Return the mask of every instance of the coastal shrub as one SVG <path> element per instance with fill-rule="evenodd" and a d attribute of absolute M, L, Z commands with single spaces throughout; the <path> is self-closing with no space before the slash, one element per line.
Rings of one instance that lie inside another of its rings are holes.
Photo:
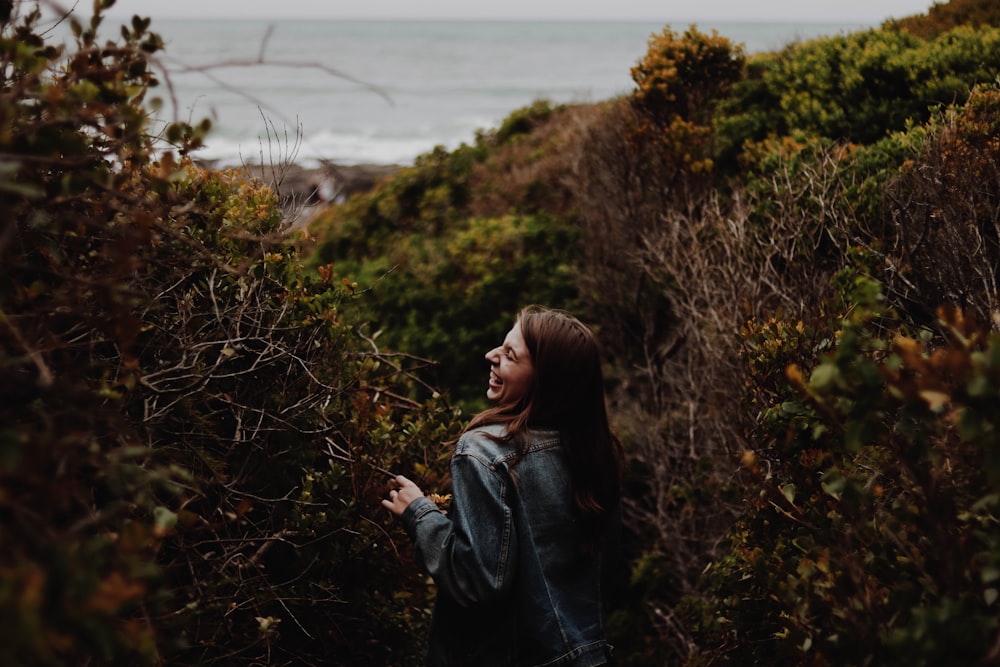
<path fill-rule="evenodd" d="M 585 146 L 590 157 L 579 181 L 580 259 L 589 270 L 579 278 L 586 310 L 599 325 L 598 334 L 610 363 L 608 373 L 610 409 L 629 456 L 625 504 L 633 568 L 629 607 L 616 614 L 616 626 L 645 627 L 660 659 L 642 663 L 645 643 L 632 636 L 623 639 L 641 665 L 685 661 L 694 643 L 688 625 L 675 611 L 685 595 L 699 596 L 697 582 L 702 569 L 724 555 L 718 545 L 739 512 L 740 487 L 731 475 L 754 419 L 741 403 L 747 378 L 736 333 L 745 319 L 780 312 L 806 317 L 830 297 L 830 278 L 845 262 L 836 230 L 857 228 L 851 203 L 844 198 L 852 177 L 846 168 L 849 149 L 828 142 L 773 150 L 757 180 L 730 184 L 724 194 L 715 188 L 694 199 L 670 181 L 676 164 L 630 130 L 643 117 L 624 101 L 609 108 L 603 123 L 592 124 Z"/>
<path fill-rule="evenodd" d="M 631 98 L 645 121 L 633 125 L 637 141 L 653 144 L 656 150 L 668 154 L 693 181 L 712 170 L 714 111 L 719 99 L 726 95 L 731 85 L 742 78 L 745 59 L 742 47 L 736 46 L 713 30 L 710 36 L 701 32 L 693 25 L 680 36 L 667 28 L 649 39 L 647 52 L 630 71 L 637 87 Z"/>
<path fill-rule="evenodd" d="M 866 273 L 879 262 L 859 253 L 857 268 L 844 271 L 837 282 L 846 298 L 842 317 L 795 322 L 774 318 L 749 322 L 742 332 L 753 385 L 748 398 L 760 417 L 741 460 L 747 487 L 745 512 L 729 533 L 729 554 L 706 570 L 704 582 L 711 603 L 687 607 L 701 650 L 699 660 L 722 664 L 810 664 L 959 665 L 993 661 L 998 628 L 995 568 L 1000 555 L 996 531 L 997 482 L 995 403 L 999 379 L 998 336 L 958 311 L 942 310 L 938 336 L 929 329 L 909 331 L 882 304 L 881 286 Z"/>
<path fill-rule="evenodd" d="M 344 207 L 335 208 L 316 217 L 311 226 L 318 238 L 310 253 L 315 264 L 325 264 L 345 258 L 365 258 L 377 256 L 390 246 L 394 236 L 409 234 L 439 234 L 459 217 L 459 211 L 469 204 L 467 183 L 472 166 L 482 159 L 482 148 L 463 146 L 450 153 L 441 147 L 419 157 L 414 166 L 402 168 L 376 186 L 371 192 L 354 195 Z"/>
<path fill-rule="evenodd" d="M 642 364 L 656 354 L 657 348 L 669 349 L 670 311 L 656 284 L 637 269 L 636 252 L 643 244 L 643 236 L 660 224 L 661 213 L 675 206 L 684 207 L 682 188 L 671 188 L 683 180 L 682 170 L 671 156 L 659 150 L 657 144 L 643 140 L 644 117 L 626 98 L 609 104 L 604 110 L 602 119 L 590 126 L 583 138 L 583 152 L 589 158 L 581 164 L 575 189 L 580 233 L 580 265 L 588 268 L 578 276 L 578 283 L 585 308 L 593 319 L 602 323 L 600 334 L 603 348 L 615 367 L 627 368 L 633 364 Z"/>
<path fill-rule="evenodd" d="M 405 350 L 434 363 L 426 376 L 469 408 L 484 407 L 486 367 L 483 355 L 502 341 L 522 304 L 536 302 L 571 308 L 575 297 L 573 264 L 574 230 L 544 217 L 511 215 L 498 218 L 470 218 L 454 224 L 441 236 L 399 235 L 384 255 L 369 261 L 339 261 L 340 270 L 352 271 L 350 279 L 366 290 L 356 318 L 369 323 L 370 330 L 388 350 Z"/>
<path fill-rule="evenodd" d="M 899 299 L 909 304 L 911 309 L 932 312 L 937 305 L 947 304 L 972 312 L 983 322 L 1000 309 L 1000 297 L 996 267 L 1000 261 L 1000 91 L 994 86 L 977 88 L 964 106 L 952 108 L 929 126 L 917 153 L 888 185 L 885 195 L 888 223 L 885 232 L 888 253 L 901 268 L 896 282 Z"/>
<path fill-rule="evenodd" d="M 730 475 L 753 420 L 741 404 L 747 374 L 739 361 L 738 327 L 748 318 L 778 311 L 803 315 L 814 311 L 830 295 L 828 278 L 844 264 L 841 231 L 857 229 L 852 202 L 844 198 L 857 176 L 847 168 L 852 149 L 832 141 L 776 139 L 761 152 L 753 179 L 729 181 L 724 194 L 712 177 L 710 160 L 689 160 L 690 150 L 712 146 L 712 102 L 706 98 L 690 115 L 698 124 L 687 123 L 685 106 L 669 107 L 676 99 L 652 88 L 629 99 L 606 105 L 603 117 L 588 127 L 577 193 L 581 262 L 589 269 L 578 277 L 586 310 L 599 325 L 599 335 L 610 362 L 608 375 L 611 410 L 629 456 L 625 504 L 634 568 L 628 607 L 616 613 L 614 627 L 643 627 L 647 638 L 623 637 L 638 665 L 686 660 L 693 644 L 691 629 L 674 611 L 687 594 L 697 597 L 699 572 L 723 554 L 718 544 L 739 512 L 739 486 Z M 726 84 L 741 74 L 740 54 L 720 41 L 725 58 L 697 60 L 706 67 L 686 82 L 676 75 L 670 85 L 703 86 L 706 97 L 726 95 Z M 666 34 L 646 56 L 651 63 L 670 60 L 670 49 L 687 52 L 673 35 Z M 643 100 L 654 102 L 661 114 L 657 118 Z M 689 33 L 694 53 L 702 39 Z M 720 67 L 717 77 L 708 66 Z"/>
<path fill-rule="evenodd" d="M 580 275 L 579 285 L 587 308 L 603 324 L 604 346 L 622 367 L 647 365 L 658 353 L 657 348 L 668 349 L 672 314 L 660 291 L 659 278 L 641 270 L 638 261 L 649 235 L 663 227 L 663 218 L 675 212 L 693 216 L 709 195 L 712 183 L 713 107 L 741 74 L 744 58 L 742 50 L 714 32 L 708 36 L 692 26 L 681 36 L 668 28 L 650 38 L 646 54 L 631 71 L 638 88 L 631 96 L 606 103 L 581 138 L 583 156 L 575 191 L 581 236 L 580 261 L 590 269 Z"/>
<path fill-rule="evenodd" d="M 638 104 L 660 118 L 676 117 L 704 125 L 712 119 L 714 102 L 725 94 L 731 85 L 742 77 L 745 58 L 741 47 L 733 45 L 728 38 L 721 36 L 714 30 L 709 34 L 702 33 L 693 24 L 682 34 L 675 33 L 668 26 L 659 34 L 655 34 L 648 40 L 647 51 L 630 72 L 637 87 L 633 94 Z"/>
<path fill-rule="evenodd" d="M 750 178 L 727 183 L 727 204 L 695 207 L 695 216 L 670 201 L 651 207 L 660 222 L 643 234 L 638 266 L 662 292 L 665 307 L 653 312 L 672 315 L 664 331 L 670 354 L 642 367 L 659 396 L 671 397 L 649 415 L 637 414 L 638 380 L 612 392 L 616 418 L 624 415 L 625 433 L 636 476 L 628 493 L 630 527 L 651 550 L 636 561 L 634 586 L 663 645 L 669 646 L 677 661 L 729 661 L 733 664 L 860 664 L 867 658 L 797 651 L 792 639 L 815 646 L 818 640 L 786 632 L 786 626 L 766 625 L 762 619 L 781 619 L 809 603 L 809 594 L 774 584 L 741 609 L 739 623 L 728 610 L 746 591 L 738 583 L 750 581 L 760 557 L 798 538 L 793 528 L 779 525 L 768 516 L 758 520 L 771 526 L 750 555 L 734 548 L 749 564 L 713 550 L 719 543 L 708 540 L 687 552 L 676 535 L 720 536 L 743 510 L 751 516 L 730 531 L 730 545 L 739 545 L 748 525 L 758 530 L 755 476 L 725 482 L 730 465 L 739 459 L 758 407 L 741 405 L 742 387 L 785 384 L 784 368 L 793 361 L 802 367 L 837 340 L 836 334 L 797 323 L 820 321 L 851 282 L 832 277 L 858 263 L 892 287 L 884 296 L 899 308 L 897 326 L 909 321 L 942 328 L 932 317 L 935 302 L 902 299 L 900 268 L 908 265 L 882 245 L 893 224 L 886 186 L 918 156 L 930 129 L 908 122 L 903 129 L 864 146 L 807 132 L 776 133 L 757 143 L 746 143 L 745 163 L 754 165 Z M 739 356 L 738 343 L 730 334 L 746 318 L 769 323 L 767 332 L 782 341 L 754 342 L 769 353 L 749 373 L 726 364 Z M 728 595 L 705 607 L 699 603 L 706 589 L 689 585 L 699 576 L 694 566 L 676 578 L 662 576 L 706 560 L 713 560 L 705 585 L 710 592 L 722 581 Z M 896 631 L 894 650 L 911 657 L 920 653 L 906 642 L 926 643 L 936 630 Z M 637 198 L 611 197 L 605 211 L 629 211 L 631 219 L 643 220 Z M 816 605 L 803 613 L 818 625 L 829 611 Z M 749 482 L 748 499 L 740 510 L 732 495 Z M 983 197 L 978 215 L 989 227 L 992 211 Z M 622 170 L 616 183 L 638 183 L 632 171 Z M 963 617 L 974 628 L 983 628 L 983 617 Z M 777 561 L 759 566 L 765 571 L 788 558 L 783 550 Z M 613 153 L 627 159 L 626 143 L 619 143 Z M 652 179 L 645 193 L 669 181 Z M 929 189 L 936 171 L 924 169 Z M 971 155 L 990 156 L 989 150 L 969 151 Z M 638 436 L 641 424 L 649 424 L 649 433 Z M 698 443 L 686 453 L 684 442 Z M 776 356 L 788 344 L 787 356 Z M 856 247 L 869 248 L 862 257 Z"/>
<path fill-rule="evenodd" d="M 174 207 L 195 206 L 170 221 L 178 228 L 195 234 L 203 248 L 224 252 L 215 262 L 170 261 L 175 270 L 155 275 L 139 292 L 159 297 L 143 311 L 144 326 L 135 345 L 136 365 L 144 371 L 137 387 L 126 395 L 124 410 L 140 423 L 154 455 L 186 470 L 196 482 L 165 507 L 176 516 L 173 529 L 162 541 L 157 559 L 170 590 L 172 612 L 162 617 L 163 655 L 183 664 L 205 664 L 238 658 L 318 665 L 335 653 L 347 664 L 392 663 L 394 652 L 414 651 L 420 644 L 429 594 L 387 529 L 376 502 L 391 471 L 418 477 L 429 490 L 441 489 L 443 442 L 453 436 L 454 415 L 445 408 L 394 398 L 410 392 L 412 366 L 405 356 L 384 354 L 372 343 L 362 345 L 341 307 L 349 291 L 336 283 L 332 270 L 305 272 L 292 245 L 257 235 L 269 228 L 254 233 L 254 214 L 277 225 L 277 199 L 270 189 L 226 175 L 193 172 L 190 179 L 176 174 L 168 197 Z M 252 241 L 258 252 L 230 253 L 231 241 Z M 166 242 L 159 245 L 159 258 L 173 255 Z M 191 243 L 176 246 L 174 258 L 192 249 Z"/>
<path fill-rule="evenodd" d="M 450 153 L 440 149 L 425 155 L 369 192 L 355 197 L 318 218 L 311 227 L 318 238 L 309 260 L 316 265 L 332 264 L 336 272 L 363 294 L 353 317 L 368 324 L 368 330 L 386 349 L 407 351 L 434 365 L 428 377 L 470 410 L 484 405 L 484 366 L 479 363 L 485 353 L 501 341 L 519 309 L 526 303 L 538 302 L 572 309 L 576 300 L 575 265 L 577 232 L 571 221 L 570 186 L 562 185 L 577 149 L 558 150 L 551 145 L 538 145 L 537 127 L 560 128 L 558 133 L 541 135 L 562 148 L 574 133 L 573 126 L 587 120 L 573 110 L 541 102 L 513 113 L 497 130 L 480 132 L 475 146 L 463 146 Z"/>
<path fill-rule="evenodd" d="M 950 0 L 946 2 L 934 2 L 925 13 L 887 21 L 884 27 L 892 27 L 908 32 L 924 39 L 931 39 L 958 26 L 968 26 L 975 28 L 986 26 L 1000 27 L 1000 6 L 991 0 Z"/>
<path fill-rule="evenodd" d="M 578 277 L 583 302 L 596 321 L 601 321 L 604 347 L 620 368 L 647 367 L 672 347 L 674 315 L 663 294 L 660 274 L 642 270 L 639 260 L 649 237 L 664 226 L 664 218 L 676 214 L 697 217 L 698 208 L 711 197 L 713 175 L 714 107 L 741 76 L 745 58 L 742 49 L 714 31 L 708 36 L 692 26 L 681 35 L 668 28 L 650 37 L 645 54 L 630 71 L 637 88 L 630 96 L 602 104 L 599 117 L 589 124 L 581 139 L 581 153 L 587 157 L 579 165 L 574 194 L 581 233 L 580 260 L 589 269 Z M 649 377 L 643 383 L 643 393 L 653 390 Z"/>
<path fill-rule="evenodd" d="M 766 229 L 777 225 L 791 226 L 800 231 L 787 237 L 799 244 L 772 256 L 770 260 L 779 271 L 782 266 L 794 271 L 799 267 L 798 277 L 784 283 L 808 294 L 808 272 L 820 270 L 837 271 L 845 262 L 847 252 L 852 246 L 881 247 L 890 224 L 885 188 L 919 152 L 927 130 L 924 125 L 914 125 L 901 132 L 895 132 L 870 145 L 856 145 L 813 136 L 797 140 L 790 137 L 768 139 L 751 146 L 746 158 L 757 166 L 745 177 L 743 186 L 753 203 L 752 219 Z"/>
<path fill-rule="evenodd" d="M 75 51 L 46 42 L 39 7 L 17 2 L 0 17 L 0 225 L 0 410 L 2 414 L 0 481 L 0 608 L 0 662 L 7 664 L 68 664 L 83 660 L 153 662 L 158 638 L 148 615 L 160 613 L 159 569 L 153 564 L 160 537 L 168 527 L 161 504 L 187 476 L 150 456 L 138 428 L 120 411 L 121 392 L 138 384 L 139 372 L 131 349 L 141 326 L 128 280 L 136 264 L 134 252 L 156 241 L 152 222 L 160 207 L 156 200 L 167 182 L 150 167 L 149 189 L 136 188 L 136 174 L 150 162 L 142 101 L 153 75 L 146 56 L 159 48 L 160 40 L 141 19 L 123 28 L 122 42 L 112 50 L 95 43 L 100 13 L 87 24 L 72 19 Z M 170 125 L 166 132 L 196 146 L 196 128 Z"/>
<path fill-rule="evenodd" d="M 501 215 L 514 211 L 530 212 L 539 208 L 530 206 L 530 193 L 516 192 L 501 198 L 498 210 L 484 211 L 480 200 L 502 185 L 499 178 L 483 175 L 484 169 L 491 166 L 495 155 L 511 149 L 563 108 L 553 109 L 547 101 L 540 100 L 527 107 L 512 112 L 496 129 L 478 131 L 473 145 L 464 144 L 449 152 L 440 146 L 417 157 L 413 166 L 401 168 L 367 192 L 359 193 L 343 205 L 320 212 L 310 225 L 317 238 L 309 251 L 315 263 L 327 263 L 346 258 L 373 258 L 386 251 L 395 235 L 439 235 L 447 232 L 450 226 L 471 213 Z"/>
<path fill-rule="evenodd" d="M 272 191 L 239 172 L 207 172 L 183 157 L 197 148 L 209 126 L 168 123 L 154 137 L 147 95 L 155 85 L 160 39 L 138 16 L 122 29 L 120 42 L 98 43 L 96 33 L 111 2 L 103 0 L 85 24 L 71 14 L 72 45 L 50 45 L 51 33 L 30 3 L 16 3 L 0 23 L 0 301 L 0 556 L 0 662 L 7 664 L 331 664 L 411 664 L 423 641 L 431 591 L 415 571 L 405 537 L 376 504 L 389 475 L 402 472 L 420 480 L 428 491 L 444 491 L 445 443 L 457 433 L 456 413 L 444 402 L 405 399 L 422 381 L 410 356 L 384 353 L 344 316 L 351 290 L 327 266 L 304 268 Z"/>
<path fill-rule="evenodd" d="M 530 135 L 536 127 L 550 118 L 553 110 L 551 104 L 546 100 L 536 100 L 530 105 L 514 111 L 504 118 L 496 129 L 491 131 L 478 130 L 476 139 L 478 144 L 484 145 L 498 146 L 513 140 L 518 137 L 524 138 Z"/>
<path fill-rule="evenodd" d="M 880 245 L 884 236 L 886 227 L 891 225 L 885 192 L 887 186 L 918 153 L 927 129 L 927 124 L 910 124 L 905 130 L 891 133 L 873 144 L 859 146 L 851 145 L 845 153 L 847 157 L 842 166 L 845 176 L 844 180 L 843 201 L 848 203 L 858 223 L 853 229 L 841 230 L 840 235 L 845 240 L 843 248 L 859 244 L 869 247 Z"/>
<path fill-rule="evenodd" d="M 604 103 L 549 106 L 547 102 L 539 101 L 527 108 L 513 112 L 496 131 L 480 132 L 480 139 L 486 141 L 489 148 L 484 160 L 473 166 L 469 185 L 474 194 L 469 201 L 468 214 L 475 217 L 497 217 L 509 214 L 527 215 L 542 214 L 572 224 L 577 213 L 574 198 L 575 173 L 581 160 L 580 145 L 586 130 L 600 120 Z M 505 127 L 516 117 L 520 126 L 527 128 L 526 133 L 516 135 L 517 141 L 500 141 L 492 135 L 503 136 Z"/>
<path fill-rule="evenodd" d="M 748 145 L 775 137 L 820 137 L 866 145 L 882 140 L 888 133 L 905 130 L 908 123 L 923 123 L 940 107 L 964 102 L 975 84 L 993 81 L 1000 72 L 1000 29 L 959 27 L 928 42 L 898 30 L 878 29 L 818 39 L 792 45 L 781 51 L 753 56 L 748 65 L 746 78 L 735 85 L 719 109 L 717 156 L 731 170 Z"/>

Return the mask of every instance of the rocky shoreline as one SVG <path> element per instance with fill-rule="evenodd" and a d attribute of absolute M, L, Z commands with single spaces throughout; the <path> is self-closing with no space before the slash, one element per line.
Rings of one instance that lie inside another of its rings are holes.
<path fill-rule="evenodd" d="M 335 203 L 343 201 L 353 194 L 370 190 L 378 181 L 391 175 L 400 169 L 400 165 L 387 165 L 367 164 L 343 165 L 330 162 L 324 162 L 315 168 L 307 168 L 296 165 L 288 165 L 276 168 L 266 167 L 259 171 L 264 175 L 264 180 L 274 185 L 283 203 L 287 200 L 297 204 L 310 206 Z"/>
<path fill-rule="evenodd" d="M 293 212 L 298 220 L 311 219 L 314 214 L 329 205 L 344 201 L 353 194 L 370 190 L 380 181 L 401 169 L 401 165 L 367 164 L 344 165 L 323 160 L 318 167 L 305 167 L 294 163 L 275 165 L 248 164 L 244 166 L 252 177 L 270 185 L 278 194 L 280 207 L 286 211 Z M 203 163 L 207 168 L 214 168 L 212 163 Z"/>

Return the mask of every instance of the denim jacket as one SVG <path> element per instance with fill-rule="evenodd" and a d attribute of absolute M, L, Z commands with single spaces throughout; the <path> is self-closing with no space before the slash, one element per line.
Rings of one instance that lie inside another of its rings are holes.
<path fill-rule="evenodd" d="M 453 504 L 446 515 L 427 497 L 411 502 L 401 519 L 414 543 L 418 564 L 433 577 L 438 590 L 429 644 L 428 665 L 495 666 L 593 666 L 606 664 L 611 648 L 604 639 L 601 581 L 602 551 L 583 552 L 579 546 L 569 475 L 558 431 L 531 431 L 527 455 L 511 469 L 514 445 L 493 441 L 483 433 L 504 434 L 503 426 L 490 426 L 465 433 L 456 445 L 451 462 Z"/>

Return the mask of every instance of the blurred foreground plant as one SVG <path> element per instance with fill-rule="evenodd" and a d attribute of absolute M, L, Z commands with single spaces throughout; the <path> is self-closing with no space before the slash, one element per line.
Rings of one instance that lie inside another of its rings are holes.
<path fill-rule="evenodd" d="M 210 126 L 170 123 L 154 136 L 147 98 L 162 41 L 136 16 L 117 42 L 98 43 L 96 32 L 111 1 L 101 0 L 87 25 L 70 16 L 74 45 L 53 47 L 35 4 L 15 2 L 9 17 L 0 16 L 0 544 L 0 662 L 7 664 L 410 664 L 419 652 L 430 593 L 376 502 L 390 473 L 407 473 L 432 491 L 443 489 L 444 443 L 457 432 L 457 412 L 432 397 L 419 376 L 421 360 L 384 352 L 341 312 L 352 290 L 328 265 L 306 271 L 281 218 L 275 193 L 240 172 L 206 172 L 184 157 L 196 149 Z"/>

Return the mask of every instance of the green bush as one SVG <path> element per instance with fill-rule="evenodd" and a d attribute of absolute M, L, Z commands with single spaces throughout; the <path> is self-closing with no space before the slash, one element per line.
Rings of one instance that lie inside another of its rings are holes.
<path fill-rule="evenodd" d="M 1000 388 L 1000 338 L 953 311 L 942 311 L 940 337 L 927 329 L 908 334 L 882 305 L 879 285 L 863 274 L 847 272 L 841 278 L 848 309 L 843 320 L 792 325 L 777 320 L 750 325 L 745 332 L 759 427 L 742 459 L 748 483 L 746 512 L 729 533 L 730 554 L 705 572 L 710 604 L 690 607 L 704 654 L 727 664 L 804 664 L 965 665 L 989 659 L 997 637 L 997 564 L 1000 560 L 995 517 L 1000 478 L 996 448 L 995 402 Z"/>
<path fill-rule="evenodd" d="M 818 39 L 787 47 L 779 52 L 758 55 L 750 60 L 747 78 L 737 84 L 719 109 L 717 150 L 721 160 L 730 168 L 748 145 L 774 137 L 820 137 L 860 144 L 871 144 L 914 123 L 926 122 L 936 108 L 965 101 L 974 85 L 993 81 L 1000 71 L 1000 29 L 959 27 L 929 42 L 893 29 L 879 29 Z"/>
<path fill-rule="evenodd" d="M 473 218 L 456 222 L 441 236 L 399 235 L 383 255 L 367 261 L 340 261 L 335 265 L 366 291 L 357 318 L 371 323 L 371 333 L 381 332 L 377 342 L 387 350 L 403 350 L 435 362 L 434 385 L 445 388 L 471 408 L 484 406 L 486 364 L 482 355 L 501 342 L 523 303 L 538 302 L 571 307 L 574 296 L 573 253 L 575 238 L 573 229 L 542 216 L 509 216 L 501 218 Z"/>
<path fill-rule="evenodd" d="M 504 163 L 510 153 L 521 155 L 533 128 L 552 121 L 553 114 L 568 112 L 540 102 L 511 114 L 496 131 L 479 133 L 475 146 L 463 146 L 449 153 L 440 148 L 417 159 L 417 163 L 320 217 L 312 226 L 319 239 L 309 258 L 314 264 L 329 265 L 362 296 L 352 317 L 368 324 L 367 330 L 384 350 L 407 352 L 427 360 L 434 368 L 427 373 L 435 387 L 443 387 L 468 410 L 484 407 L 486 365 L 482 356 L 502 340 L 522 305 L 534 302 L 572 308 L 576 297 L 575 276 L 576 228 L 568 222 L 559 188 L 533 182 L 513 183 Z M 529 159 L 535 164 L 546 164 L 543 149 L 531 148 Z M 559 171 L 559 163 L 545 168 Z"/>
<path fill-rule="evenodd" d="M 734 45 L 715 31 L 708 36 L 692 26 L 680 36 L 667 28 L 649 39 L 647 52 L 631 70 L 637 88 L 631 99 L 643 119 L 632 128 L 635 141 L 650 144 L 655 151 L 664 153 L 676 165 L 690 176 L 713 171 L 713 119 L 716 106 L 728 93 L 732 85 L 743 77 L 745 57 L 742 47 Z"/>
<path fill-rule="evenodd" d="M 692 26 L 680 36 L 667 28 L 649 39 L 647 52 L 631 70 L 637 88 L 633 95 L 638 103 L 659 118 L 679 117 L 686 121 L 708 124 L 712 117 L 714 103 L 727 92 L 732 84 L 742 78 L 745 58 L 742 48 L 734 45 L 715 31 L 708 36 Z"/>

